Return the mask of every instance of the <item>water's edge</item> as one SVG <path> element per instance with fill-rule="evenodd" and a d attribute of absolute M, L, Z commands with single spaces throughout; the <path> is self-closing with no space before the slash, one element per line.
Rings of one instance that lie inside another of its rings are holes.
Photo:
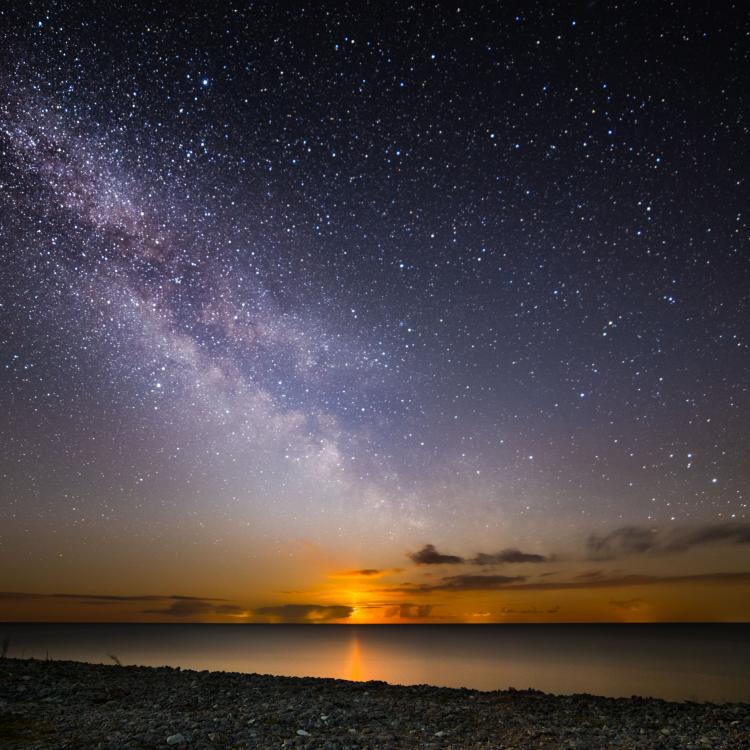
<path fill-rule="evenodd" d="M 513 688 L 538 690 L 552 695 L 593 694 L 609 697 L 648 695 L 663 699 L 721 703 L 750 701 L 750 624 L 566 625 L 328 625 L 322 626 L 235 624 L 169 624 L 0 623 L 0 644 L 8 638 L 7 656 L 71 661 L 181 667 L 188 669 L 298 677 L 317 677 L 407 685 L 420 684 L 491 691 Z"/>

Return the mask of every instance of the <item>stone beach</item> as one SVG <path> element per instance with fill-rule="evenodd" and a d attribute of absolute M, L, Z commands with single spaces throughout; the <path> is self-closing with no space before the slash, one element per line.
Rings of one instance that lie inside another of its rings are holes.
<path fill-rule="evenodd" d="M 533 690 L 482 691 L 314 678 L 296 678 L 234 673 L 7 658 L 0 660 L 0 748 L 96 748 L 100 750 L 159 748 L 206 750 L 213 748 L 316 748 L 322 750 L 429 748 L 444 750 L 595 750 L 599 749 L 734 750 L 750 749 L 750 704 L 721 704 L 674 702 L 645 698 L 606 698 L 583 694 L 556 696 Z"/>

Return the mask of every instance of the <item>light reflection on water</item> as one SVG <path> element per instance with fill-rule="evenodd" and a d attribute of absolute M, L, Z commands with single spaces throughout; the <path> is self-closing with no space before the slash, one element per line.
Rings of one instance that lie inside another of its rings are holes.
<path fill-rule="evenodd" d="M 114 653 L 123 664 L 168 665 L 188 668 L 383 681 L 405 684 L 427 684 L 488 690 L 530 687 L 553 693 L 586 692 L 612 696 L 647 695 L 677 700 L 750 701 L 750 625 L 561 625 L 539 626 L 493 625 L 471 626 L 351 626 L 57 624 L 0 624 L 0 638 L 10 637 L 9 655 L 105 662 Z"/>
<path fill-rule="evenodd" d="M 354 681 L 359 681 L 363 680 L 362 674 L 361 651 L 357 629 L 353 629 L 350 637 L 347 675 L 347 679 Z"/>

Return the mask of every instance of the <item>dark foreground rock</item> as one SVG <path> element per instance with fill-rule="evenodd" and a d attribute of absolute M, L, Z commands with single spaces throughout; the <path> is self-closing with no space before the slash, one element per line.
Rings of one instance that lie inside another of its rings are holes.
<path fill-rule="evenodd" d="M 66 662 L 0 659 L 0 748 L 97 748 L 112 750 L 151 748 L 201 749 L 218 748 L 273 748 L 366 749 L 412 748 L 506 750 L 583 750 L 635 748 L 737 750 L 750 747 L 750 704 L 720 705 L 670 702 L 643 698 L 613 699 L 584 695 L 554 696 L 535 691 L 483 692 L 421 686 L 403 687 L 374 682 L 356 683 L 337 680 L 189 671 L 169 668 L 124 667 Z"/>

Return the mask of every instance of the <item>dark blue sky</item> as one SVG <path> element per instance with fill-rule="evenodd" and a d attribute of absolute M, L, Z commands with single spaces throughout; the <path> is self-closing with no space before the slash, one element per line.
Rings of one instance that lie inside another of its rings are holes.
<path fill-rule="evenodd" d="M 139 544 L 174 546 L 181 530 L 202 542 L 242 528 L 265 555 L 298 534 L 351 550 L 370 543 L 385 557 L 429 541 L 453 541 L 466 554 L 492 542 L 541 546 L 620 526 L 746 522 L 748 470 L 748 17 L 741 3 L 595 3 L 388 7 L 378 3 L 193 5 L 169 14 L 138 4 L 33 3 L 0 11 L 0 350 L 2 533 L 12 553 L 44 568 L 62 551 L 127 534 Z"/>

